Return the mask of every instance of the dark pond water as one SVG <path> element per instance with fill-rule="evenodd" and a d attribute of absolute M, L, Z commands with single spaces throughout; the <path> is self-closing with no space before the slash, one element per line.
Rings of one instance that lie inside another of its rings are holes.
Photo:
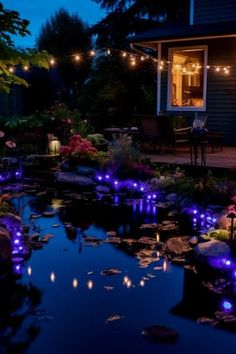
<path fill-rule="evenodd" d="M 54 354 L 121 353 L 151 354 L 158 353 L 174 354 L 178 353 L 193 354 L 205 353 L 220 354 L 224 352 L 235 354 L 236 346 L 236 334 L 196 323 L 196 318 L 205 315 L 220 308 L 221 298 L 206 291 L 199 286 L 195 275 L 181 267 L 167 263 L 156 254 L 156 260 L 145 268 L 141 268 L 138 260 L 134 253 L 134 246 L 127 243 L 120 245 L 109 244 L 102 242 L 96 246 L 85 242 L 83 236 L 106 239 L 106 231 L 114 230 L 122 237 L 136 237 L 142 222 L 156 222 L 161 218 L 161 214 L 152 204 L 140 206 L 140 203 L 119 206 L 96 202 L 92 203 L 75 199 L 66 207 L 57 208 L 55 217 L 34 219 L 33 226 L 35 230 L 40 229 L 42 235 L 51 233 L 55 236 L 40 250 L 32 252 L 31 256 L 23 265 L 21 275 L 16 278 L 8 276 L 1 279 L 0 328 L 5 327 L 0 333 L 0 353 Z M 175 344 L 150 343 L 141 334 L 144 328 L 156 324 L 162 324 L 176 330 L 179 334 L 179 338 Z M 33 198 L 25 196 L 15 202 L 20 206 L 31 200 L 22 213 L 23 218 L 27 224 L 31 213 L 40 213 L 53 204 L 58 206 L 58 193 L 49 197 Z M 65 222 L 70 222 L 77 227 L 77 237 L 67 236 L 64 225 Z M 120 274 L 109 276 L 100 275 L 102 271 L 109 268 L 116 268 L 122 270 Z M 185 227 L 191 231 L 190 223 L 185 220 Z M 119 320 L 111 321 L 112 316 L 119 316 Z"/>

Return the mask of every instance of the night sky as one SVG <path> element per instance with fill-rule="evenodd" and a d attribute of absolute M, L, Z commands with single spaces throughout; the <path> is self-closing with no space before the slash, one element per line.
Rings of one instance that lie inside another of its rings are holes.
<path fill-rule="evenodd" d="M 31 33 L 31 36 L 21 37 L 14 38 L 14 41 L 17 46 L 26 47 L 33 47 L 36 39 L 39 33 L 41 27 L 46 21 L 52 15 L 60 8 L 66 9 L 71 14 L 77 13 L 82 20 L 86 22 L 90 25 L 94 24 L 100 20 L 104 16 L 104 12 L 101 11 L 99 6 L 91 0 L 3 0 L 2 3 L 6 9 L 19 11 L 21 18 L 24 18 L 30 21 L 29 29 Z"/>

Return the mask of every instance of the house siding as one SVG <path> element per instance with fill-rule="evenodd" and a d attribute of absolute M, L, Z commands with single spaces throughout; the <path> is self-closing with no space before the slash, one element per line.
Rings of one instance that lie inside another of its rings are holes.
<path fill-rule="evenodd" d="M 194 5 L 194 24 L 216 23 L 218 22 L 235 21 L 236 19 L 236 1 L 234 0 L 229 0 L 225 1 L 219 0 L 195 0 Z"/>
<path fill-rule="evenodd" d="M 231 67 L 229 76 L 223 73 L 218 73 L 213 69 L 208 70 L 207 77 L 206 111 L 208 116 L 207 127 L 210 129 L 224 132 L 224 142 L 227 144 L 235 144 L 236 138 L 236 68 L 236 39 L 232 38 L 227 39 L 183 42 L 164 44 L 162 48 L 162 58 L 168 60 L 168 48 L 204 45 L 208 45 L 208 65 L 230 65 Z M 175 115 L 179 112 L 167 112 L 167 93 L 168 77 L 167 72 L 163 72 L 161 82 L 161 110 Z M 184 110 L 180 112 L 184 114 Z M 191 115 L 195 115 L 193 111 Z"/>

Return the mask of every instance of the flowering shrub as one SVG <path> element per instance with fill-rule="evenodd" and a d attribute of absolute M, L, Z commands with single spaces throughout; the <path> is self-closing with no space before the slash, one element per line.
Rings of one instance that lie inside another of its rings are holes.
<path fill-rule="evenodd" d="M 95 148 L 89 140 L 83 138 L 78 134 L 76 134 L 71 137 L 68 144 L 61 147 L 60 153 L 62 157 L 66 158 L 70 157 L 87 158 L 91 158 L 96 154 L 98 153 L 97 149 Z"/>

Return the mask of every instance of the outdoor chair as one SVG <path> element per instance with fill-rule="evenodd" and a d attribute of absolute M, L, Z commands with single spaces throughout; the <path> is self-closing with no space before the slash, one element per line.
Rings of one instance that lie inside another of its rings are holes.
<path fill-rule="evenodd" d="M 157 116 L 153 115 L 148 115 L 146 116 L 140 116 L 139 118 L 140 130 L 140 139 L 141 145 L 143 149 L 150 149 L 153 151 L 160 151 L 162 150 L 161 139 L 161 135 L 159 129 L 157 118 Z"/>
<path fill-rule="evenodd" d="M 163 151 L 164 153 L 164 148 L 168 147 L 169 148 L 170 146 L 174 154 L 176 151 L 176 147 L 178 146 L 189 145 L 189 138 L 191 129 L 192 128 L 188 126 L 174 129 L 172 124 L 171 117 L 167 115 L 160 115 L 156 117 L 156 118 L 158 122 L 159 131 L 161 138 L 162 153 Z"/>

